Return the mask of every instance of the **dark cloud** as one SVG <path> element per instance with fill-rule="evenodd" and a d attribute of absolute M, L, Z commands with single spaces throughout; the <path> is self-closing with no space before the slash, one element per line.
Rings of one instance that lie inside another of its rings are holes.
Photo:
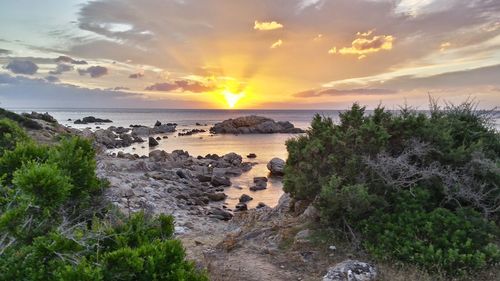
<path fill-rule="evenodd" d="M 129 77 L 130 78 L 134 79 L 141 78 L 145 75 L 142 73 L 133 73 L 135 74 L 130 74 Z"/>
<path fill-rule="evenodd" d="M 317 89 L 309 90 L 301 92 L 294 94 L 295 97 L 305 98 L 325 96 L 336 96 L 357 95 L 390 95 L 398 93 L 398 91 L 390 89 L 370 88 L 346 89 L 341 89 L 327 88 L 325 89 Z"/>
<path fill-rule="evenodd" d="M 30 61 L 26 60 L 13 60 L 6 65 L 5 68 L 10 70 L 12 72 L 17 74 L 21 74 L 32 75 L 36 73 L 38 69 L 38 66 L 34 63 Z"/>
<path fill-rule="evenodd" d="M 153 91 L 164 91 L 166 92 L 179 90 L 182 91 L 186 91 L 196 93 L 206 92 L 211 91 L 216 89 L 216 87 L 208 85 L 202 83 L 197 81 L 181 80 L 177 80 L 172 82 L 158 83 L 149 86 L 144 90 Z"/>
<path fill-rule="evenodd" d="M 55 83 L 60 82 L 59 78 L 55 76 L 51 75 L 47 76 L 46 75 L 45 80 L 47 80 L 48 82 Z"/>
<path fill-rule="evenodd" d="M 117 91 L 128 90 L 130 90 L 130 88 L 121 86 L 116 86 L 118 87 L 115 87 L 109 90 Z"/>
<path fill-rule="evenodd" d="M 98 66 L 91 66 L 86 69 L 78 69 L 78 73 L 81 75 L 85 75 L 88 74 L 93 78 L 97 78 L 105 75 L 108 74 L 108 70 L 106 67 Z"/>
<path fill-rule="evenodd" d="M 100 107 L 107 108 L 111 107 L 118 108 L 173 108 L 202 107 L 207 105 L 190 101 L 177 101 L 166 98 L 156 99 L 145 99 L 143 95 L 136 93 L 124 92 L 117 90 L 88 89 L 61 83 L 49 83 L 44 79 L 30 78 L 22 76 L 14 76 L 0 73 L 0 98 L 3 107 L 25 107 L 28 103 L 32 105 L 34 104 L 38 107 L 54 108 L 58 107 L 62 108 L 81 107 L 93 108 Z"/>
<path fill-rule="evenodd" d="M 56 61 L 54 62 L 61 63 L 59 62 L 74 64 L 80 65 L 84 65 L 89 64 L 86 61 L 82 60 L 76 60 L 68 56 L 60 56 L 54 60 Z"/>
<path fill-rule="evenodd" d="M 48 74 L 57 75 L 62 74 L 64 72 L 70 71 L 74 69 L 75 68 L 71 65 L 60 63 L 56 66 L 56 69 L 48 72 L 50 73 Z"/>
<path fill-rule="evenodd" d="M 0 47 L 0 55 L 7 55 L 11 54 L 11 51 L 10 50 L 2 49 Z"/>

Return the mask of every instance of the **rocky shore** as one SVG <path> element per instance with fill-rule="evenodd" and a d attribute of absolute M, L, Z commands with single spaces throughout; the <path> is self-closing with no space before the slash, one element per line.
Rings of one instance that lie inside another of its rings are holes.
<path fill-rule="evenodd" d="M 231 185 L 231 179 L 251 169 L 255 163 L 244 160 L 242 156 L 232 153 L 220 156 L 213 154 L 195 157 L 185 151 L 177 150 L 170 153 L 160 150 L 152 150 L 147 157 L 121 152 L 110 154 L 105 147 L 118 147 L 129 136 L 133 139 L 134 128 L 147 132 L 175 127 L 171 125 L 148 127 L 136 126 L 132 128 L 112 127 L 95 131 L 70 129 L 51 121 L 49 117 L 33 114 L 33 118 L 43 129 L 29 130 L 30 135 L 36 140 L 47 143 L 55 140 L 64 134 L 73 134 L 94 139 L 98 151 L 97 160 L 97 175 L 110 181 L 104 197 L 126 214 L 141 211 L 157 214 L 172 214 L 176 221 L 175 230 L 178 238 L 182 240 L 189 258 L 207 269 L 212 280 L 241 280 L 245 281 L 262 280 L 322 280 L 329 281 L 352 280 L 374 280 L 377 270 L 370 264 L 348 259 L 346 255 L 347 250 L 338 250 L 336 245 L 313 244 L 314 237 L 310 228 L 312 223 L 318 219 L 318 211 L 309 202 L 293 201 L 286 193 L 274 209 L 259 203 L 255 209 L 248 209 L 246 204 L 254 198 L 243 193 L 235 209 L 228 207 L 224 202 L 226 198 L 225 192 Z M 267 164 L 271 176 L 283 175 L 285 161 L 276 157 Z M 257 192 L 267 187 L 267 177 L 255 177 L 253 189 Z M 345 279 L 352 273 L 356 279 Z M 247 159 L 253 159 L 256 155 L 249 155 Z"/>

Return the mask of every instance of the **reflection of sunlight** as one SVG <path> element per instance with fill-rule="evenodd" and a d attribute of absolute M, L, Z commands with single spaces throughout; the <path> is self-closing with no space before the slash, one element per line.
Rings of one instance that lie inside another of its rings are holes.
<path fill-rule="evenodd" d="M 234 107 L 240 99 L 244 97 L 245 94 L 242 92 L 238 93 L 234 93 L 228 90 L 224 90 L 222 93 L 226 101 L 226 102 L 230 108 L 234 108 Z"/>

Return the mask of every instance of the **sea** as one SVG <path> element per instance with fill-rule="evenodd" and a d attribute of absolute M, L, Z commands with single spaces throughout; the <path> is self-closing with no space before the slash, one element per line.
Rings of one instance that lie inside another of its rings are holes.
<path fill-rule="evenodd" d="M 272 207 L 276 205 L 283 192 L 283 185 L 280 178 L 270 177 L 267 190 L 253 192 L 248 189 L 253 183 L 253 177 L 268 176 L 267 163 L 274 157 L 287 159 L 286 141 L 297 136 L 293 134 L 222 135 L 212 135 L 207 130 L 216 123 L 227 119 L 250 115 L 260 115 L 279 121 L 289 121 L 299 128 L 307 129 L 311 121 L 316 114 L 332 118 L 334 122 L 339 122 L 339 110 L 207 110 L 185 109 L 68 109 L 42 108 L 17 108 L 12 110 L 18 113 L 35 111 L 40 112 L 47 112 L 57 119 L 60 124 L 79 129 L 89 128 L 95 130 L 100 128 L 105 129 L 110 126 L 117 126 L 143 125 L 151 127 L 158 121 L 165 123 L 178 123 L 177 132 L 165 134 L 168 138 L 159 140 L 159 146 L 150 149 L 147 144 L 135 144 L 130 147 L 110 150 L 109 153 L 121 151 L 144 155 L 148 155 L 151 150 L 161 149 L 170 152 L 174 150 L 183 150 L 195 157 L 199 155 L 203 156 L 214 153 L 222 155 L 232 152 L 242 155 L 245 161 L 257 162 L 255 166 L 249 171 L 238 177 L 232 178 L 232 186 L 227 188 L 225 192 L 228 196 L 226 203 L 233 208 L 242 194 L 247 194 L 254 198 L 248 205 L 249 209 L 254 207 L 260 202 Z M 114 121 L 110 123 L 77 125 L 73 121 L 87 116 L 91 116 Z M 204 129 L 208 132 L 186 136 L 178 136 L 178 132 L 196 129 Z M 500 112 L 494 112 L 495 128 L 500 129 Z M 245 159 L 249 153 L 255 153 L 258 157 L 254 159 Z"/>

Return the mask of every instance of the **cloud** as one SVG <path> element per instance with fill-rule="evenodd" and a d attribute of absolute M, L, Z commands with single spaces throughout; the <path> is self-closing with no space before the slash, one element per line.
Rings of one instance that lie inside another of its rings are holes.
<path fill-rule="evenodd" d="M 55 75 L 59 75 L 63 73 L 63 72 L 67 72 L 72 70 L 75 68 L 71 65 L 59 63 L 56 67 L 55 70 L 49 71 L 49 74 Z"/>
<path fill-rule="evenodd" d="M 53 83 L 60 82 L 60 79 L 58 77 L 51 75 L 47 76 L 46 75 L 45 80 L 47 80 L 49 82 Z"/>
<path fill-rule="evenodd" d="M 141 72 L 137 73 L 131 74 L 130 73 L 129 78 L 136 79 L 144 77 L 144 73 L 140 73 Z"/>
<path fill-rule="evenodd" d="M 60 56 L 54 60 L 58 63 L 62 62 L 65 63 L 67 63 L 80 65 L 84 65 L 89 64 L 86 61 L 82 60 L 75 60 L 72 58 L 68 56 Z"/>
<path fill-rule="evenodd" d="M 362 33 L 359 32 L 355 35 L 359 36 L 352 42 L 350 47 L 344 47 L 337 51 L 336 49 L 332 49 L 328 52 L 334 50 L 343 55 L 357 55 L 359 59 L 363 59 L 369 54 L 378 52 L 382 50 L 391 50 L 395 39 L 392 35 L 381 35 L 369 37 L 374 32 L 371 29 L 370 31 Z"/>
<path fill-rule="evenodd" d="M 10 70 L 12 72 L 17 74 L 21 74 L 32 75 L 36 73 L 38 69 L 38 66 L 34 63 L 30 61 L 26 60 L 13 60 L 6 65 L 5 68 Z"/>
<path fill-rule="evenodd" d="M 177 91 L 184 91 L 196 93 L 207 92 L 215 90 L 217 88 L 214 86 L 206 85 L 202 83 L 197 81 L 183 80 L 177 80 L 172 82 L 158 83 L 152 85 L 145 88 L 145 90 L 152 91 L 162 91 L 166 92 Z"/>
<path fill-rule="evenodd" d="M 86 69 L 78 69 L 78 73 L 81 75 L 89 74 L 91 78 L 97 78 L 105 75 L 108 74 L 108 70 L 106 67 L 98 66 L 91 66 Z"/>
<path fill-rule="evenodd" d="M 7 55 L 11 54 L 11 51 L 10 50 L 2 49 L 0 47 L 0 56 L 3 55 Z"/>
<path fill-rule="evenodd" d="M 279 40 L 273 43 L 270 48 L 273 49 L 277 48 L 282 46 L 283 42 L 280 38 Z"/>
<path fill-rule="evenodd" d="M 275 21 L 267 22 L 260 22 L 256 20 L 254 23 L 254 28 L 255 30 L 266 31 L 279 29 L 283 28 L 283 25 Z"/>
<path fill-rule="evenodd" d="M 316 89 L 299 92 L 294 94 L 295 97 L 304 98 L 318 97 L 325 96 L 334 96 L 367 95 L 390 95 L 398 93 L 398 91 L 390 89 L 374 88 L 364 88 L 344 89 L 326 88 L 324 89 Z"/>
<path fill-rule="evenodd" d="M 451 45 L 451 43 L 449 42 L 444 42 L 440 44 L 440 51 L 443 52 L 447 50 Z"/>

